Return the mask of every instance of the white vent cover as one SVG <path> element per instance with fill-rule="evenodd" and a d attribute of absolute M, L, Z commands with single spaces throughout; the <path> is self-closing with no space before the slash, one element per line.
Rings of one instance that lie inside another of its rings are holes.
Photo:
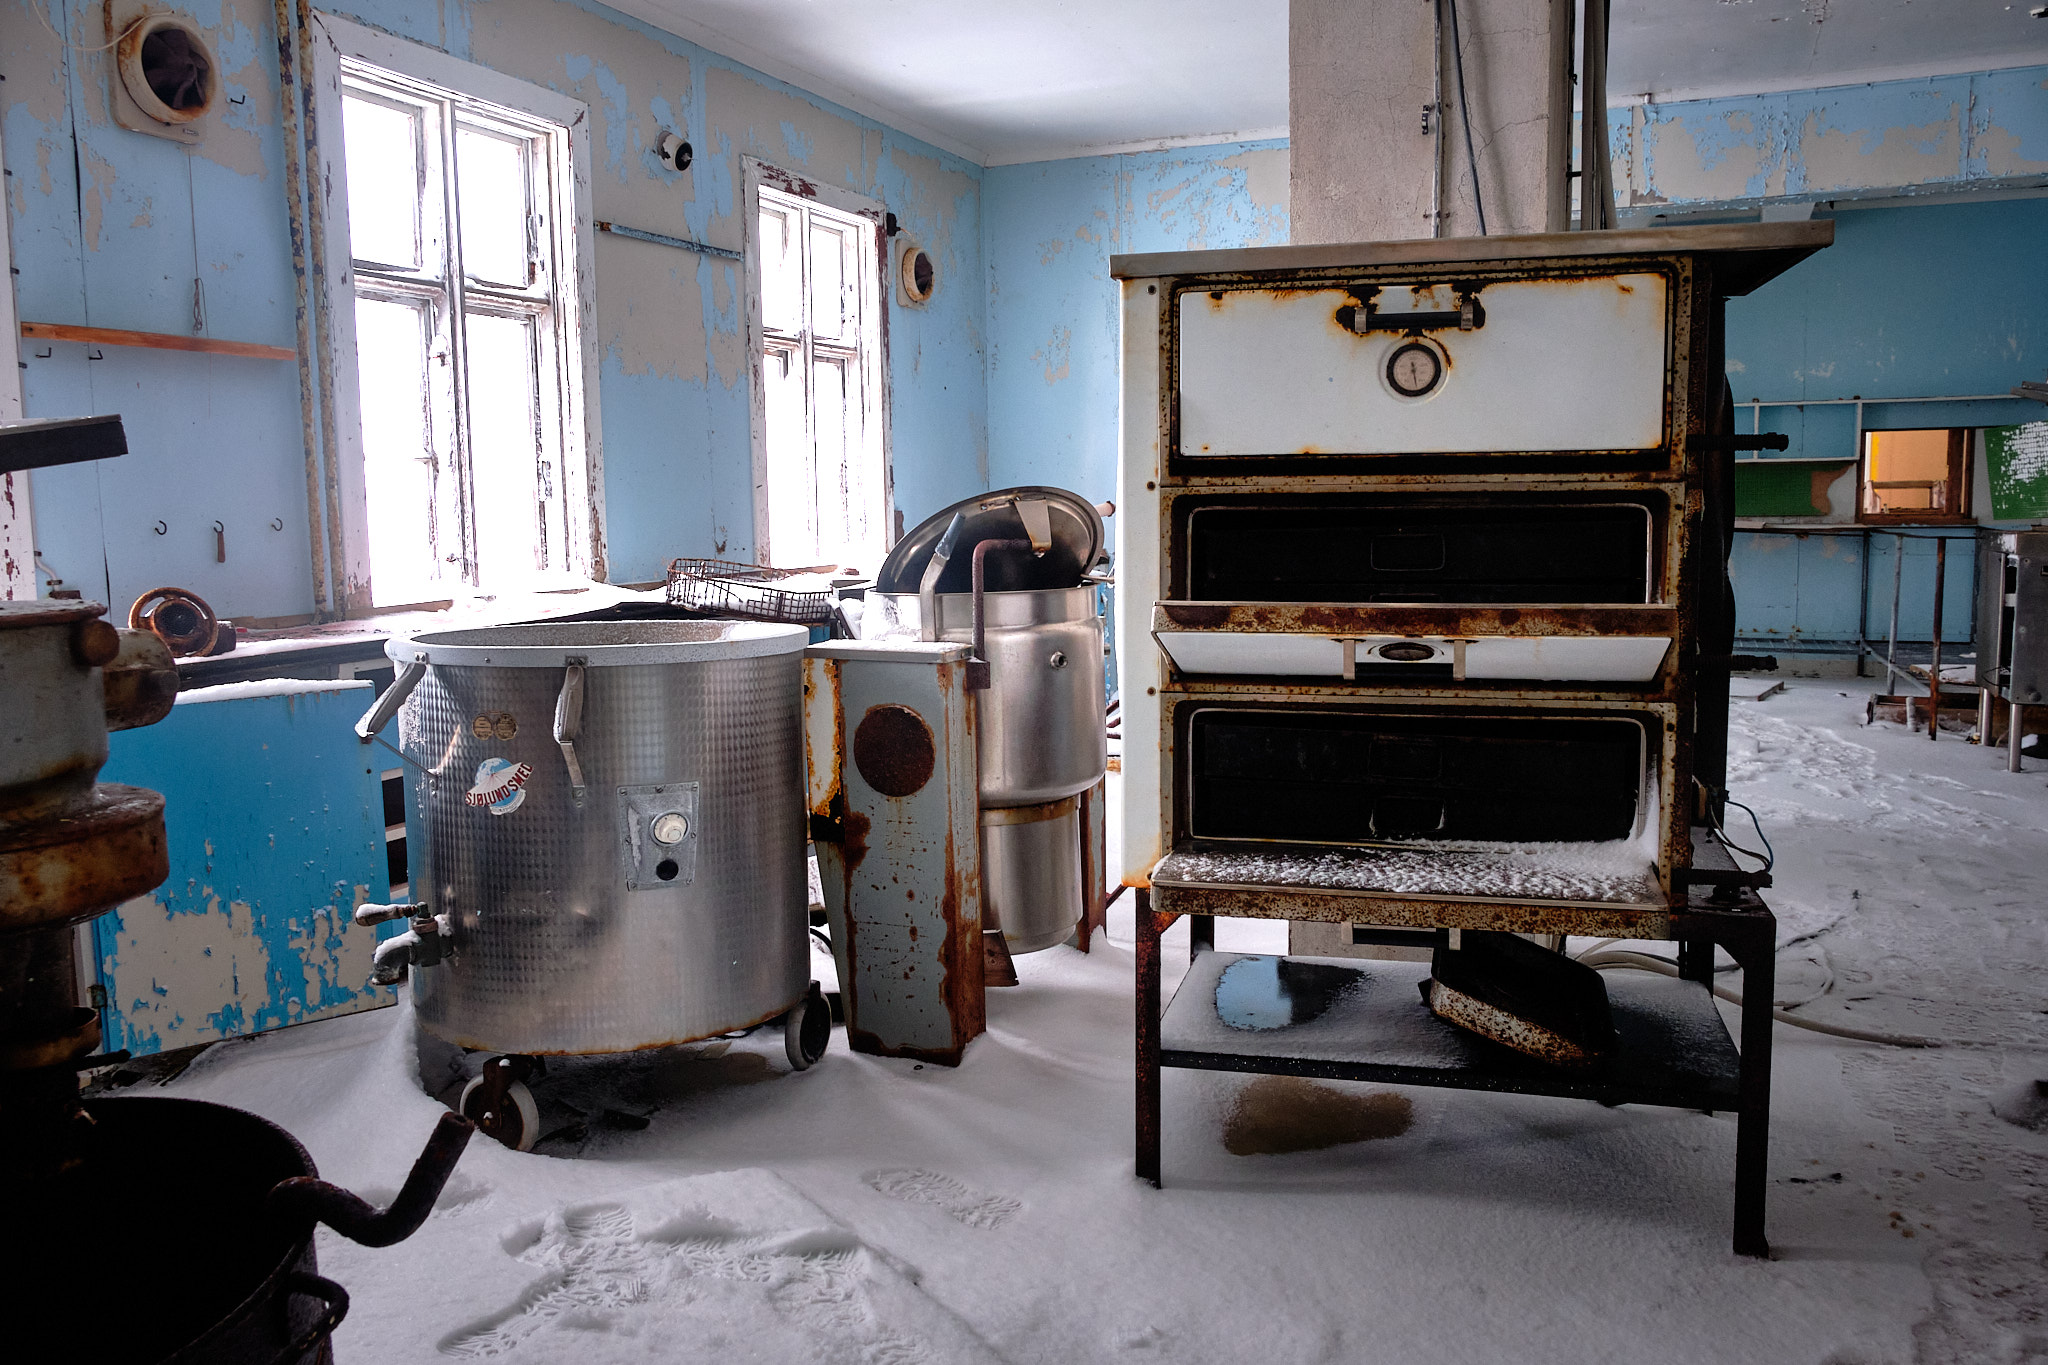
<path fill-rule="evenodd" d="M 199 122 L 217 106 L 221 76 L 220 60 L 203 30 L 191 17 L 133 0 L 109 0 L 107 8 L 108 36 L 114 44 L 114 61 L 109 83 L 109 109 L 118 126 L 188 144 L 201 141 Z"/>

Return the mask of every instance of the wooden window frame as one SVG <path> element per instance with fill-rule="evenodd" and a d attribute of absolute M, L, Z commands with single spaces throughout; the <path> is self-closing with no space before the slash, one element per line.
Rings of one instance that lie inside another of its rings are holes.
<path fill-rule="evenodd" d="M 565 529 L 561 570 L 602 581 L 606 574 L 602 447 L 598 409 L 599 359 L 596 344 L 593 214 L 588 106 L 551 90 L 330 14 L 314 14 L 314 104 L 319 136 L 312 176 L 327 225 L 326 249 L 319 262 L 329 331 L 319 361 L 330 366 L 339 456 L 336 470 L 345 580 L 334 588 L 337 608 L 354 618 L 400 605 L 373 603 L 354 311 L 358 274 L 350 241 L 342 98 L 351 69 L 372 68 L 380 82 L 418 84 L 422 99 L 452 93 L 465 119 L 489 120 L 492 109 L 528 135 L 547 127 L 547 224 L 537 249 L 552 260 L 552 368 L 560 382 L 552 398 L 561 431 L 559 482 Z M 468 311 L 533 310 L 537 301 L 530 291 L 457 281 L 455 305 L 468 295 Z M 415 292 L 433 282 L 403 279 L 403 273 L 368 267 L 363 272 L 376 291 Z M 473 566 L 465 562 L 457 581 L 468 591 Z M 471 558 L 475 546 L 464 526 L 461 554 Z M 463 328 L 450 325 L 458 348 Z"/>
<path fill-rule="evenodd" d="M 860 194 L 799 177 L 752 156 L 742 156 L 743 254 L 745 258 L 744 329 L 748 353 L 753 489 L 753 558 L 758 564 L 771 564 L 774 550 L 770 536 L 769 487 L 765 354 L 770 337 L 761 316 L 762 256 L 758 219 L 761 189 L 765 187 L 866 221 L 873 229 L 875 319 L 869 333 L 875 344 L 861 347 L 864 428 L 872 433 L 880 472 L 881 552 L 886 553 L 896 540 L 889 390 L 889 325 L 887 212 L 880 202 Z M 871 574 L 881 567 L 878 562 L 860 566 Z"/>

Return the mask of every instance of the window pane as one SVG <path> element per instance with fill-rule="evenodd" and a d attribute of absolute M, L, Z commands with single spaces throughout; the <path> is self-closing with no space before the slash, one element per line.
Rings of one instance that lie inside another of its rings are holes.
<path fill-rule="evenodd" d="M 816 514 L 817 490 L 810 459 L 801 350 L 770 347 L 764 354 L 763 366 L 767 448 L 769 452 L 767 484 L 769 554 L 775 564 L 798 566 L 818 561 Z"/>
<path fill-rule="evenodd" d="M 1865 513 L 1931 512 L 1951 510 L 1948 484 L 1950 436 L 1948 429 L 1875 432 L 1869 433 Z"/>
<path fill-rule="evenodd" d="M 853 389 L 850 361 L 819 357 L 814 367 L 814 388 L 819 534 L 818 555 L 813 562 L 838 561 L 873 569 L 875 564 L 861 564 L 865 527 L 862 471 L 850 434 L 857 426 L 847 408 Z"/>
<path fill-rule="evenodd" d="M 474 279 L 523 287 L 530 283 L 527 219 L 530 201 L 527 182 L 528 142 L 465 126 L 456 131 L 459 216 L 464 273 Z"/>
<path fill-rule="evenodd" d="M 845 230 L 814 221 L 811 228 L 810 299 L 814 335 L 821 339 L 838 340 L 846 337 L 849 327 L 847 288 L 850 262 L 851 235 Z"/>
<path fill-rule="evenodd" d="M 443 595 L 435 498 L 436 468 L 429 415 L 429 324 L 426 305 L 359 297 L 356 306 L 356 324 L 371 578 L 377 606 L 433 600 Z"/>
<path fill-rule="evenodd" d="M 418 110 L 376 102 L 351 93 L 344 94 L 344 140 L 352 255 L 358 259 L 411 269 L 419 265 L 421 117 Z"/>
<path fill-rule="evenodd" d="M 536 381 L 533 324 L 529 319 L 470 314 L 466 320 L 471 489 L 479 587 L 502 588 L 548 568 L 536 406 Z"/>
<path fill-rule="evenodd" d="M 797 214 L 764 203 L 760 216 L 760 256 L 762 276 L 762 318 L 766 328 L 790 334 L 802 331 L 802 262 L 797 245 Z"/>

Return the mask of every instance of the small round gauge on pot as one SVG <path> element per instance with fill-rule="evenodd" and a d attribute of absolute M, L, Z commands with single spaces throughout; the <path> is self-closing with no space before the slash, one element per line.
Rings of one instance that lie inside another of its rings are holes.
<path fill-rule="evenodd" d="M 1395 348 L 1389 356 L 1385 372 L 1387 381 L 1397 394 L 1407 397 L 1421 397 L 1433 391 L 1441 382 L 1444 370 L 1442 358 L 1434 348 L 1421 341 L 1409 341 Z"/>
<path fill-rule="evenodd" d="M 659 815 L 653 820 L 651 831 L 656 842 L 665 846 L 671 846 L 680 842 L 689 834 L 689 821 L 683 813 L 671 811 Z"/>

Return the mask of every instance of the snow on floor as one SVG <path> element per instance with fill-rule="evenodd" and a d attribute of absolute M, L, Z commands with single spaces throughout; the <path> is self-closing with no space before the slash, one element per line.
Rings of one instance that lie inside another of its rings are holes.
<path fill-rule="evenodd" d="M 833 1051 L 810 1073 L 788 1075 L 772 1039 L 561 1067 L 541 1084 L 544 1120 L 584 1109 L 588 1135 L 524 1155 L 475 1141 L 427 1225 L 402 1246 L 370 1251 L 322 1233 L 321 1269 L 349 1287 L 355 1307 L 336 1339 L 341 1365 L 494 1357 L 508 1361 L 1187 1362 L 1812 1362 L 1816 1365 L 2048 1361 L 2048 1137 L 1994 1117 L 1990 1097 L 2048 1073 L 2041 887 L 2048 882 L 2048 772 L 2008 775 L 1994 752 L 1860 724 L 1863 696 L 1822 681 L 1735 707 L 1733 779 L 1777 846 L 1782 999 L 1815 1016 L 1954 1040 L 1958 1047 L 1904 1052 L 1780 1028 L 1775 1068 L 1769 1263 L 1728 1251 L 1734 1120 L 1677 1111 L 1474 1093 L 1291 1083 L 1168 1071 L 1163 1191 L 1133 1179 L 1130 900 L 1092 957 L 1062 947 L 1018 960 L 1023 986 L 989 993 L 990 1030 L 956 1071 Z M 381 1199 L 393 1193 L 439 1109 L 416 1085 L 404 1006 L 213 1048 L 169 1089 L 254 1110 L 293 1130 L 328 1177 Z M 1330 1091 L 1362 1096 L 1341 1146 L 1263 1155 L 1250 1105 L 1278 1098 L 1282 1130 L 1348 1107 Z M 1224 921 L 1219 947 L 1271 951 L 1279 926 Z"/>

